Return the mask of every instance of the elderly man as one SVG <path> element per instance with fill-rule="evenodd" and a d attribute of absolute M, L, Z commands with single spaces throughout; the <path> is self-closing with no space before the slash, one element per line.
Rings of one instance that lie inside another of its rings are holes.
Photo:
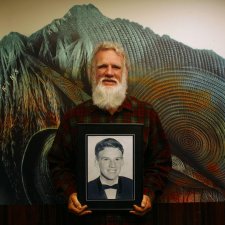
<path fill-rule="evenodd" d="M 92 99 L 85 102 L 66 113 L 63 118 L 57 133 L 51 150 L 48 157 L 50 170 L 57 190 L 64 193 L 68 198 L 68 209 L 76 215 L 82 216 L 84 223 L 88 223 L 85 218 L 90 218 L 90 224 L 94 224 L 98 225 L 105 224 L 136 224 L 135 220 L 141 219 L 135 215 L 143 216 L 151 210 L 154 198 L 161 193 L 166 184 L 168 174 L 171 168 L 171 157 L 168 142 L 157 114 L 154 110 L 151 105 L 127 95 L 127 88 L 128 72 L 127 59 L 123 49 L 120 45 L 109 42 L 99 44 L 93 53 L 90 66 L 89 77 L 92 87 Z M 89 210 L 87 205 L 81 205 L 77 191 L 76 171 L 74 167 L 77 160 L 76 149 L 80 147 L 75 145 L 77 134 L 77 123 L 142 123 L 144 126 L 144 133 L 143 138 L 144 146 L 143 153 L 144 165 L 143 198 L 140 205 L 134 205 L 132 210 L 127 214 L 119 214 L 112 217 L 105 213 L 96 216 L 96 213 Z M 109 222 L 113 217 L 113 221 Z"/>

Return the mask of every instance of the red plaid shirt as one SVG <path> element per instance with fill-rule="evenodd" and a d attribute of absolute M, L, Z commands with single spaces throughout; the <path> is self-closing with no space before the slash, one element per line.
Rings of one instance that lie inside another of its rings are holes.
<path fill-rule="evenodd" d="M 149 195 L 152 199 L 156 195 L 160 194 L 165 186 L 167 181 L 168 174 L 171 169 L 171 156 L 168 142 L 157 114 L 154 110 L 151 105 L 138 100 L 135 98 L 130 96 L 125 99 L 122 105 L 118 108 L 117 112 L 112 115 L 107 112 L 93 105 L 92 100 L 83 103 L 65 114 L 56 135 L 53 145 L 48 157 L 50 170 L 52 174 L 53 181 L 58 191 L 64 193 L 67 197 L 77 191 L 76 182 L 76 177 L 74 173 L 74 150 L 76 148 L 73 144 L 77 134 L 76 123 L 140 123 L 144 124 L 144 181 L 144 194 Z M 93 213 L 93 215 L 80 219 L 86 222 L 83 224 L 100 225 L 106 224 L 109 225 L 118 225 L 139 224 L 134 216 L 126 214 L 101 214 Z M 87 220 L 90 218 L 90 223 L 87 223 Z M 138 221 L 144 220 L 139 218 Z"/>

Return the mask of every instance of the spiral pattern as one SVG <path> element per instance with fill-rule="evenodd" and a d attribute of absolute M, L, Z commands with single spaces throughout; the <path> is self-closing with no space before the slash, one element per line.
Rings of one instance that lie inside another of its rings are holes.
<path fill-rule="evenodd" d="M 225 156 L 225 92 L 225 80 L 207 71 L 189 67 L 191 68 L 183 68 L 167 70 L 160 70 L 141 79 L 138 84 L 132 92 L 133 95 L 143 100 L 151 103 L 159 115 L 172 147 L 172 153 L 178 157 L 184 162 L 191 166 L 197 172 L 212 182 L 214 186 L 220 189 L 225 189 L 225 166 L 224 162 Z M 204 183 L 208 185 L 209 181 Z M 185 172 L 180 168 L 182 173 Z"/>

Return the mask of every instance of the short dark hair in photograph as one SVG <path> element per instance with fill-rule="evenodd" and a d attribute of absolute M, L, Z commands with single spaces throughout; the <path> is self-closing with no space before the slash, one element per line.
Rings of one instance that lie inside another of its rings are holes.
<path fill-rule="evenodd" d="M 104 139 L 97 143 L 95 147 L 95 153 L 96 157 L 98 156 L 99 152 L 105 149 L 105 147 L 109 147 L 118 148 L 122 153 L 123 155 L 124 150 L 122 144 L 115 139 L 113 138 L 108 138 Z"/>

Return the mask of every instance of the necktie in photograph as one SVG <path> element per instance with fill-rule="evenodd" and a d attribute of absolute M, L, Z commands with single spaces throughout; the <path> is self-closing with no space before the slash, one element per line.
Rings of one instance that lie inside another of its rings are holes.
<path fill-rule="evenodd" d="M 102 187 L 104 190 L 107 189 L 118 189 L 118 184 L 111 185 L 113 186 L 103 184 Z"/>

